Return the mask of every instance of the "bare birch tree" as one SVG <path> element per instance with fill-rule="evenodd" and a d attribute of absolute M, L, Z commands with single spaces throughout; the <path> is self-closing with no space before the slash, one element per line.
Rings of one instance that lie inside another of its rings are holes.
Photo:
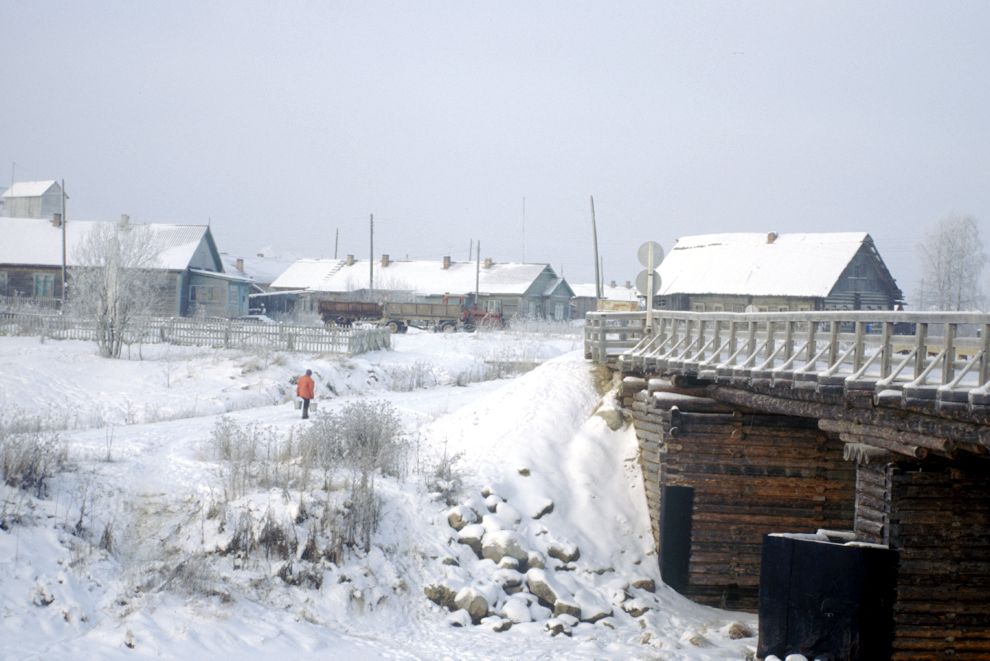
<path fill-rule="evenodd" d="M 917 246 L 922 268 L 922 279 L 919 289 L 919 308 L 931 310 L 959 311 L 979 309 L 983 301 L 981 286 L 981 273 L 987 261 L 987 257 L 976 219 L 969 215 L 952 214 L 941 219 L 936 226 L 925 234 L 924 241 Z"/>
<path fill-rule="evenodd" d="M 119 359 L 123 344 L 135 339 L 129 336 L 141 330 L 141 323 L 154 312 L 164 279 L 164 273 L 153 269 L 158 263 L 159 248 L 151 231 L 145 226 L 122 223 L 95 224 L 78 247 L 75 256 L 79 266 L 71 268 L 70 311 L 95 322 L 100 355 Z"/>

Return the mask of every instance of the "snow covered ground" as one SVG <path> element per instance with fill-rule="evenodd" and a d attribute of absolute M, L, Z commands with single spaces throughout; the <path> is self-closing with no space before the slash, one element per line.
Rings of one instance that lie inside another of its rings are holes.
<path fill-rule="evenodd" d="M 631 427 L 610 428 L 596 410 L 609 405 L 608 384 L 583 360 L 579 335 L 543 336 L 505 331 L 473 334 L 412 333 L 395 337 L 393 350 L 344 359 L 283 353 L 221 351 L 202 348 L 144 347 L 142 359 L 104 361 L 91 343 L 0 337 L 0 409 L 7 447 L 23 438 L 56 438 L 67 449 L 66 467 L 51 480 L 43 496 L 0 485 L 0 658 L 228 657 L 239 658 L 295 657 L 308 651 L 343 658 L 617 658 L 744 659 L 755 651 L 755 617 L 694 605 L 660 583 Z M 328 481 L 308 477 L 302 442 L 323 417 L 357 404 L 384 403 L 398 416 L 408 449 L 404 470 L 393 476 L 375 475 L 379 522 L 368 547 L 346 547 L 338 554 L 310 552 L 331 543 L 316 511 L 350 512 L 355 476 L 340 470 Z M 247 467 L 252 479 L 237 483 L 233 465 L 216 450 L 222 429 L 255 437 L 264 456 Z M 318 409 L 307 422 L 293 406 L 291 378 L 308 368 L 316 376 Z M 238 548 L 239 531 L 261 540 L 269 522 L 284 535 L 275 543 Z"/>

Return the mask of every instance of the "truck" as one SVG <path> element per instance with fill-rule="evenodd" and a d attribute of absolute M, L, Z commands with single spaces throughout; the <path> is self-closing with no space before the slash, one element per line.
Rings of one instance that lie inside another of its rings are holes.
<path fill-rule="evenodd" d="M 389 302 L 382 303 L 351 301 L 337 301 L 321 300 L 318 304 L 318 311 L 325 323 L 348 327 L 356 322 L 366 322 L 387 327 L 394 333 L 404 332 L 410 327 L 441 332 L 453 332 L 459 329 L 472 330 L 481 324 L 502 325 L 501 315 L 488 313 L 459 304 L 451 303 Z"/>

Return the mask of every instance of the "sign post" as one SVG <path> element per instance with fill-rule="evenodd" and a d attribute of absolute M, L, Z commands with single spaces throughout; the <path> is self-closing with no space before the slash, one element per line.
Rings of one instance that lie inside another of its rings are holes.
<path fill-rule="evenodd" d="M 664 252 L 661 245 L 653 241 L 647 241 L 638 248 L 638 259 L 645 268 L 637 277 L 636 282 L 638 291 L 646 296 L 646 325 L 645 332 L 650 335 L 653 331 L 653 298 L 659 291 L 661 283 L 661 278 L 655 271 L 664 257 Z"/>

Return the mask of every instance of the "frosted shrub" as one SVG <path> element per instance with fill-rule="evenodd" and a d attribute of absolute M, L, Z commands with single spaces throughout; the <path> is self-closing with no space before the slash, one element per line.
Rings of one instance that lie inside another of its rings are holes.
<path fill-rule="evenodd" d="M 458 495 L 461 490 L 462 482 L 460 472 L 457 465 L 464 453 L 449 454 L 445 444 L 443 453 L 427 477 L 427 486 L 432 494 L 441 499 L 448 505 L 456 504 Z"/>
<path fill-rule="evenodd" d="M 393 406 L 388 401 L 373 401 L 371 402 L 358 402 L 346 405 L 337 416 L 343 447 L 344 462 L 349 467 L 359 472 L 372 472 L 379 469 L 382 474 L 401 478 L 405 474 L 408 455 L 408 442 L 402 433 L 401 421 Z"/>
<path fill-rule="evenodd" d="M 425 362 L 419 361 L 410 365 L 399 365 L 389 368 L 390 381 L 389 390 L 397 392 L 408 392 L 418 389 L 431 387 L 437 385 L 438 381 L 433 371 L 432 364 Z"/>
<path fill-rule="evenodd" d="M 224 489 L 228 498 L 233 499 L 243 495 L 253 488 L 305 488 L 308 484 L 310 461 L 305 444 L 297 442 L 292 433 L 282 439 L 273 427 L 254 424 L 243 426 L 224 416 L 216 424 L 211 435 L 211 447 L 215 458 L 220 461 Z"/>
<path fill-rule="evenodd" d="M 65 467 L 67 460 L 67 448 L 57 434 L 40 432 L 12 435 L 0 430 L 0 472 L 6 485 L 32 493 L 39 498 L 46 497 L 50 480 Z"/>

